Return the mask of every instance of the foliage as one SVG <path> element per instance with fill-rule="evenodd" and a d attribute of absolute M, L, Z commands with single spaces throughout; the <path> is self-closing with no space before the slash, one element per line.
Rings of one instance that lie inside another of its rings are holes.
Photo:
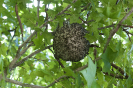
<path fill-rule="evenodd" d="M 133 1 L 131 0 L 69 0 L 39 0 L 36 2 L 37 6 L 32 3 L 37 0 L 0 0 L 0 87 L 3 88 L 58 88 L 133 88 L 133 60 L 133 46 L 132 42 L 133 38 L 132 21 L 133 21 L 132 17 L 133 7 L 132 9 Z M 62 26 L 64 20 L 69 19 L 71 23 L 75 23 L 83 24 L 83 26 L 88 32 L 85 37 L 92 45 L 89 50 L 89 54 L 85 58 L 79 62 L 68 62 L 61 60 L 62 65 L 63 64 L 64 68 L 62 68 L 58 62 L 54 57 L 54 52 L 52 47 L 53 41 L 53 37 L 52 35 L 57 28 Z"/>

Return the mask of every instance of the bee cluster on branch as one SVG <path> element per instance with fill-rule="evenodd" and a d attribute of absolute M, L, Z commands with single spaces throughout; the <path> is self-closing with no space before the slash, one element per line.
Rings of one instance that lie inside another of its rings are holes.
<path fill-rule="evenodd" d="M 57 30 L 55 32 L 53 40 L 53 47 L 55 55 L 56 60 L 57 59 L 61 58 L 62 60 L 75 62 L 79 61 L 85 57 L 88 53 L 89 52 L 89 48 L 90 44 L 88 40 L 87 41 L 85 37 L 84 37 L 87 32 L 82 26 L 81 24 L 75 23 L 70 24 L 68 21 L 66 21 L 63 23 L 63 27 L 59 28 L 57 28 Z"/>

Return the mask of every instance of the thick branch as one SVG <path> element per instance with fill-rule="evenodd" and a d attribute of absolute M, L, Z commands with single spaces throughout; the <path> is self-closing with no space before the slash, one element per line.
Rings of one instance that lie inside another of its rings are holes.
<path fill-rule="evenodd" d="M 30 44 L 20 52 L 19 53 L 20 49 L 19 47 L 17 53 L 15 57 L 11 62 L 9 66 L 9 69 L 11 69 L 16 62 L 21 56 L 22 55 L 27 51 L 27 49 L 34 43 L 32 43 Z"/>
<path fill-rule="evenodd" d="M 113 36 L 118 30 L 124 20 L 126 20 L 129 15 L 133 12 L 133 6 L 130 11 L 128 11 L 130 12 L 125 15 L 127 16 L 124 16 L 122 20 L 117 24 L 116 28 L 111 31 L 107 41 L 105 46 L 104 49 L 103 53 L 104 53 L 110 41 Z"/>

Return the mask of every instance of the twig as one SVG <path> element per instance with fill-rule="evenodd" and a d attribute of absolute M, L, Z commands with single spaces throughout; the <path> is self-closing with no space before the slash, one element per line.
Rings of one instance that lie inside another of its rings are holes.
<path fill-rule="evenodd" d="M 39 12 L 40 4 L 40 0 L 38 0 L 37 7 L 37 17 L 39 21 Z M 36 22 L 36 27 L 38 24 L 38 22 Z"/>
<path fill-rule="evenodd" d="M 39 10 L 40 4 L 40 0 L 38 0 L 37 12 L 37 16 L 39 20 Z"/>
<path fill-rule="evenodd" d="M 17 27 L 17 26 L 11 30 L 6 30 L 9 32 L 11 32 L 16 31 Z M 1 33 L 4 34 L 4 32 Z M 14 34 L 15 34 L 15 33 L 14 32 Z"/>
<path fill-rule="evenodd" d="M 68 10 L 71 6 L 71 4 L 69 4 L 66 8 L 56 15 L 60 15 L 66 11 L 67 11 L 67 8 Z M 73 0 L 72 3 L 74 3 L 78 0 Z"/>
<path fill-rule="evenodd" d="M 88 3 L 81 11 L 81 12 L 87 9 L 87 7 L 91 5 L 91 3 Z"/>
<path fill-rule="evenodd" d="M 48 21 L 48 15 L 47 11 L 48 9 L 46 4 L 45 7 L 45 11 L 46 15 L 45 22 Z M 47 23 L 45 30 L 45 32 L 48 28 L 48 25 Z"/>
<path fill-rule="evenodd" d="M 79 19 L 82 21 L 84 21 L 82 22 L 88 24 L 88 22 L 83 20 L 80 16 Z"/>
<path fill-rule="evenodd" d="M 109 74 L 104 72 L 104 74 L 117 78 L 122 79 L 128 79 L 124 77 L 116 74 L 116 75 L 111 73 Z"/>
<path fill-rule="evenodd" d="M 130 33 L 133 37 L 133 34 L 127 31 L 126 31 L 127 30 L 123 28 L 123 32 L 124 30 L 128 36 L 130 41 L 131 42 L 132 42 L 130 36 L 129 35 Z"/>
<path fill-rule="evenodd" d="M 133 34 L 127 31 L 125 30 L 127 29 L 123 29 L 123 31 L 124 31 L 128 34 L 132 35 L 133 37 Z"/>
<path fill-rule="evenodd" d="M 133 28 L 133 26 L 132 26 L 121 24 L 121 26 Z"/>
<path fill-rule="evenodd" d="M 25 57 L 20 61 L 14 65 L 12 69 L 22 64 L 23 62 L 24 64 L 24 60 L 25 61 L 29 58 L 30 58 L 36 54 L 42 51 L 40 48 L 39 50 L 37 50 L 29 55 Z M 48 49 L 52 47 L 54 45 L 49 45 L 51 46 L 44 47 L 46 48 L 42 50 Z"/>
<path fill-rule="evenodd" d="M 126 20 L 129 15 L 133 12 L 133 6 L 130 11 L 128 11 L 130 12 L 125 15 L 127 16 L 124 16 L 122 20 L 117 24 L 116 28 L 115 28 L 111 31 L 107 41 L 103 51 L 104 54 L 105 52 L 105 51 L 110 41 L 113 36 L 118 30 L 124 20 Z"/>
<path fill-rule="evenodd" d="M 96 57 L 97 53 L 96 46 L 94 46 L 94 55 L 96 61 Z M 96 42 L 95 43 L 96 45 Z"/>
<path fill-rule="evenodd" d="M 124 70 L 122 69 L 116 65 L 112 63 L 111 62 L 111 66 L 118 70 L 123 76 L 124 74 Z M 128 75 L 126 74 L 125 78 L 128 78 Z"/>
<path fill-rule="evenodd" d="M 58 80 L 62 80 L 61 79 L 69 77 L 70 76 L 67 76 L 65 75 L 60 77 L 54 81 L 49 85 L 48 84 L 47 88 L 53 85 L 58 82 L 60 81 Z"/>
<path fill-rule="evenodd" d="M 30 43 L 30 44 L 21 51 L 19 55 L 21 56 L 26 52 L 29 47 L 33 45 L 33 42 Z"/>
<path fill-rule="evenodd" d="M 16 3 L 15 7 L 15 11 L 17 16 L 17 18 L 19 22 L 20 27 L 22 36 L 22 40 L 24 43 L 23 36 L 23 29 L 22 25 L 21 20 L 18 14 L 18 8 Z"/>
<path fill-rule="evenodd" d="M 95 47 L 99 48 L 99 46 L 94 44 L 90 44 L 90 47 Z"/>
<path fill-rule="evenodd" d="M 114 27 L 115 24 L 113 24 L 111 25 L 99 28 L 97 29 L 99 30 L 107 28 Z"/>
<path fill-rule="evenodd" d="M 85 23 L 85 25 L 86 23 L 88 27 L 88 23 L 91 22 L 96 21 L 94 20 L 84 21 L 83 19 L 79 19 L 83 21 L 83 23 L 81 23 L 81 25 Z"/>
<path fill-rule="evenodd" d="M 124 30 L 128 36 L 130 41 L 131 42 L 132 42 L 130 37 L 128 31 L 126 31 L 127 30 L 123 28 L 123 32 Z"/>

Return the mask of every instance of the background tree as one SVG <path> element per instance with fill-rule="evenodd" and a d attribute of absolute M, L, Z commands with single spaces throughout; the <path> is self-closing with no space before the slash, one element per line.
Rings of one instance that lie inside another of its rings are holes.
<path fill-rule="evenodd" d="M 90 88 L 133 88 L 133 60 L 133 46 L 132 42 L 133 38 L 132 22 L 133 2 L 132 0 L 37 0 L 37 6 L 33 5 L 33 0 L 0 0 L 0 63 L 0 88 L 29 88 L 27 87 L 35 88 Z M 83 26 L 88 32 L 85 37 L 92 45 L 89 50 L 89 54 L 82 60 L 78 62 L 73 62 L 65 61 L 61 60 L 62 65 L 63 63 L 64 68 L 60 67 L 59 63 L 54 57 L 54 52 L 52 47 L 53 41 L 52 42 L 53 37 L 51 33 L 52 33 L 58 28 L 56 27 L 61 27 L 66 19 L 70 19 L 70 23 L 76 23 L 83 24 Z"/>

